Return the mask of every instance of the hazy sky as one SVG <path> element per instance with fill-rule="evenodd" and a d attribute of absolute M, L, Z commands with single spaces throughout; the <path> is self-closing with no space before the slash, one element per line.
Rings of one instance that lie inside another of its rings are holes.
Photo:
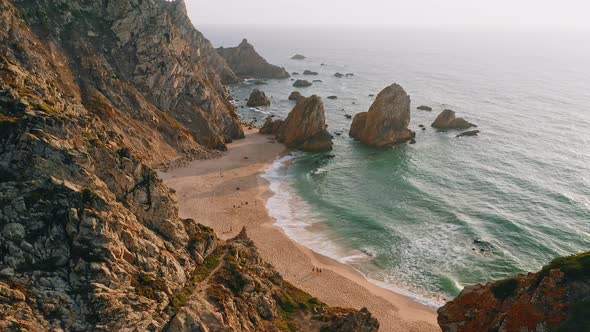
<path fill-rule="evenodd" d="M 207 24 L 377 24 L 430 25 L 518 25 L 576 27 L 590 28 L 590 0 L 357 0 L 353 1 L 349 0 L 185 0 L 194 25 Z"/>

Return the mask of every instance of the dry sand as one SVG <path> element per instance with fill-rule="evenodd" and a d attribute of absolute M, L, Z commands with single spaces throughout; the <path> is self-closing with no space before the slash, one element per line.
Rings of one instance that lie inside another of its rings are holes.
<path fill-rule="evenodd" d="M 259 176 L 277 157 L 286 152 L 281 144 L 275 142 L 268 136 L 261 135 L 251 130 L 246 130 L 246 138 L 229 145 L 229 151 L 218 159 L 193 162 L 183 167 L 161 174 L 168 185 L 177 191 L 180 215 L 184 218 L 192 218 L 201 223 L 213 228 L 222 239 L 234 237 L 245 225 L 249 236 L 256 244 L 263 259 L 270 263 L 291 283 L 332 306 L 360 308 L 366 307 L 379 319 L 381 326 L 380 331 L 441 331 L 437 326 L 435 309 L 423 305 L 403 296 L 377 286 L 369 282 L 358 272 L 346 265 L 316 253 L 289 239 L 281 229 L 273 225 L 274 221 L 265 207 L 266 199 L 272 195 L 268 187 L 268 182 Z M 322 273 L 312 272 L 313 266 L 322 268 Z"/>

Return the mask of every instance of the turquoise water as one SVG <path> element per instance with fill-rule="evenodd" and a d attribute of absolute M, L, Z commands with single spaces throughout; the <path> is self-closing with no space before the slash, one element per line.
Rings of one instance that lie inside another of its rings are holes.
<path fill-rule="evenodd" d="M 303 95 L 338 96 L 337 100 L 324 99 L 329 130 L 336 134 L 334 151 L 329 154 L 295 154 L 276 164 L 266 175 L 276 195 L 269 202 L 269 209 L 289 235 L 317 251 L 352 265 L 378 284 L 437 305 L 458 294 L 463 286 L 537 269 L 555 257 L 590 250 L 590 45 L 587 31 L 507 31 L 391 28 L 364 28 L 360 30 L 344 27 L 292 29 L 285 28 L 197 26 L 216 46 L 233 46 L 245 37 L 271 62 L 301 73 L 306 69 L 319 72 L 319 77 L 305 77 L 324 81 L 299 90 Z M 367 148 L 347 137 L 350 121 L 343 116 L 367 110 L 374 99 L 368 96 L 395 82 L 401 84 L 412 97 L 412 118 L 410 127 L 417 132 L 417 144 L 384 149 Z M 271 113 L 284 118 L 294 105 L 286 99 L 293 89 L 289 80 L 272 80 L 259 87 L 271 96 L 272 106 L 267 109 L 238 108 L 242 117 L 259 121 Z M 455 138 L 456 132 L 437 132 L 428 126 L 443 108 L 450 108 L 469 121 L 479 125 L 480 137 Z M 232 88 L 239 106 L 243 105 L 254 84 L 247 82 Z M 354 72 L 355 77 L 338 79 L 332 76 L 336 72 Z M 295 52 L 309 57 L 303 61 L 289 60 Z M 432 112 L 414 110 L 422 104 L 434 107 Z M 428 130 L 419 130 L 418 124 L 424 124 Z"/>

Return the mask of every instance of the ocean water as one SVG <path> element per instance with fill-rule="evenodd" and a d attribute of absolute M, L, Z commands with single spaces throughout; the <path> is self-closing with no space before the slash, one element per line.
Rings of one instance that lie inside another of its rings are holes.
<path fill-rule="evenodd" d="M 306 27 L 196 26 L 217 46 L 234 46 L 246 37 L 269 62 L 285 67 L 289 72 L 318 71 L 320 75 L 306 78 L 323 80 L 308 88 L 294 89 L 290 80 L 269 80 L 266 85 L 256 86 L 250 81 L 231 88 L 243 119 L 260 121 L 270 114 L 285 118 L 294 105 L 286 99 L 291 91 L 298 90 L 304 95 L 338 96 L 337 100 L 324 99 L 329 131 L 335 134 L 333 152 L 321 154 L 294 153 L 276 162 L 265 175 L 275 193 L 267 205 L 280 226 L 294 239 L 319 252 L 352 265 L 375 283 L 436 306 L 457 295 L 464 286 L 538 269 L 555 257 L 590 250 L 590 31 L 509 30 L 495 29 L 380 27 Z M 400 83 L 412 97 L 411 129 L 417 132 L 416 145 L 403 144 L 389 149 L 367 148 L 347 136 L 351 121 L 343 115 L 369 110 L 374 95 L 391 83 Z M 429 126 L 444 108 L 454 109 L 461 117 L 477 124 L 481 133 L 479 137 L 454 138 L 459 132 L 438 132 Z M 245 100 L 254 86 L 262 89 L 271 99 L 272 105 L 264 110 L 245 107 Z M 333 78 L 335 72 L 354 73 L 354 78 Z M 304 61 L 289 60 L 295 52 L 308 56 Z M 433 112 L 415 110 L 418 105 L 432 106 Z"/>

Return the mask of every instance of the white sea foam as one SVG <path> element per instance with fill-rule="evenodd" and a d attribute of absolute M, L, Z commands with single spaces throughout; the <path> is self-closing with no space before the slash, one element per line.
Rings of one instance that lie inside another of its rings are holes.
<path fill-rule="evenodd" d="M 347 249 L 335 242 L 328 229 L 324 231 L 311 231 L 310 227 L 321 223 L 321 217 L 302 199 L 295 193 L 292 184 L 293 178 L 289 177 L 288 170 L 289 165 L 303 154 L 293 153 L 276 160 L 272 164 L 261 177 L 267 180 L 273 195 L 267 202 L 267 209 L 275 221 L 275 225 L 280 226 L 290 238 L 318 253 L 350 266 L 361 274 L 370 282 L 378 286 L 410 298 L 415 301 L 433 307 L 439 307 L 440 303 L 408 291 L 391 283 L 369 277 L 360 267 L 374 258 L 378 254 L 373 250 L 368 248 L 358 249 Z"/>

